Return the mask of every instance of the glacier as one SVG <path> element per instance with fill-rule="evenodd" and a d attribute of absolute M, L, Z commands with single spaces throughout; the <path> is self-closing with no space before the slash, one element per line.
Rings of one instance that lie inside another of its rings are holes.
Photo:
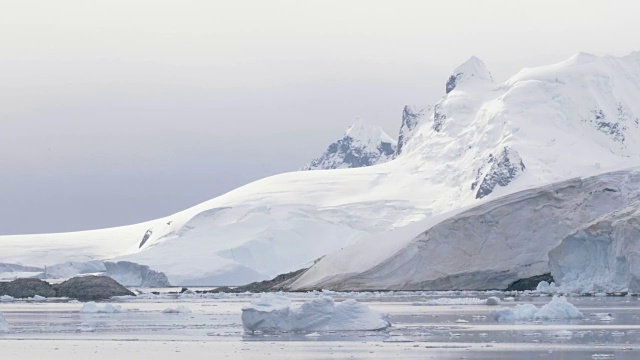
<path fill-rule="evenodd" d="M 440 220 L 431 218 L 410 227 L 414 232 L 389 231 L 378 238 L 344 248 L 325 257 L 292 284 L 292 289 L 311 288 L 377 290 L 450 290 L 504 289 L 517 280 L 551 272 L 555 279 L 563 279 L 564 273 L 552 262 L 575 253 L 574 248 L 563 251 L 575 230 L 611 212 L 634 205 L 640 197 L 640 168 L 633 168 L 585 178 L 576 178 L 511 194 L 453 214 L 446 215 Z M 631 280 L 620 284 L 620 289 L 631 288 L 640 290 Z M 387 246 L 382 255 L 367 250 L 378 246 Z M 604 271 L 606 267 L 602 266 L 584 275 L 587 279 L 595 272 Z M 577 266 L 562 260 L 563 264 L 575 270 Z M 588 261 L 577 255 L 576 259 Z M 392 242 L 393 237 L 393 247 L 386 245 Z"/>
<path fill-rule="evenodd" d="M 585 208 L 573 215 L 557 210 L 572 223 L 551 226 L 554 237 L 535 249 L 533 244 L 522 245 L 528 251 L 503 260 L 514 266 L 505 269 L 494 266 L 481 270 L 481 260 L 451 264 L 437 258 L 443 274 L 476 273 L 476 277 L 442 277 L 440 286 L 479 287 L 502 286 L 512 280 L 557 268 L 549 265 L 549 251 L 570 233 L 602 216 L 632 204 L 602 189 L 596 194 L 583 194 L 592 190 L 590 176 L 625 178 L 620 184 L 601 178 L 612 190 L 634 182 L 614 171 L 640 165 L 640 52 L 621 57 L 578 54 L 557 64 L 524 69 L 504 82 L 496 82 L 483 62 L 473 57 L 453 71 L 440 101 L 424 101 L 431 104 L 403 142 L 402 150 L 387 161 L 368 167 L 292 172 L 272 176 L 241 187 L 176 214 L 143 223 L 107 229 L 71 233 L 0 236 L 0 263 L 42 268 L 67 262 L 124 261 L 139 264 L 166 275 L 172 285 L 236 285 L 270 278 L 279 274 L 315 265 L 299 281 L 298 285 L 330 284 L 329 277 L 356 278 L 377 265 L 388 270 L 388 259 L 400 251 L 408 257 L 407 247 L 421 233 L 445 230 L 440 224 L 465 211 L 478 211 L 477 218 L 483 218 L 482 211 L 499 215 L 508 210 L 507 201 L 536 204 L 549 216 L 557 215 L 544 204 L 558 201 L 548 189 L 558 185 L 566 195 L 572 191 L 554 183 L 579 184 L 574 195 L 603 210 Z M 366 249 L 367 256 L 356 255 L 358 268 L 340 262 L 339 252 L 354 248 Z M 516 236 L 503 244 L 531 243 L 525 235 Z M 511 216 L 535 237 L 539 229 Z M 380 273 L 380 287 L 388 287 L 392 277 Z M 502 261 L 504 248 L 494 247 L 495 262 Z M 441 254 L 453 257 L 461 247 L 451 242 L 451 252 Z M 437 278 L 425 278 L 424 287 L 435 287 Z M 485 236 L 464 227 L 468 235 L 480 239 Z M 415 281 L 408 280 L 397 287 L 415 286 Z M 357 282 L 357 286 L 374 288 L 379 285 Z M 337 268 L 325 267 L 330 260 Z M 557 259 L 567 259 L 559 251 Z M 485 216 L 486 221 L 500 220 Z M 376 277 L 361 281 L 378 281 Z"/>

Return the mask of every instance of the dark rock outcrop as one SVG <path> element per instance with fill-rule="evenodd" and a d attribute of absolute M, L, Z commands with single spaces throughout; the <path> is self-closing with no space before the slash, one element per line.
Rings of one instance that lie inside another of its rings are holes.
<path fill-rule="evenodd" d="M 303 268 L 295 271 L 279 275 L 272 279 L 259 282 L 256 282 L 241 286 L 230 288 L 232 287 L 221 287 L 211 290 L 201 292 L 203 293 L 236 293 L 251 292 L 255 293 L 260 292 L 279 291 L 283 291 L 287 290 L 288 285 L 294 281 L 304 273 L 309 268 Z"/>
<path fill-rule="evenodd" d="M 92 301 L 108 299 L 114 296 L 136 295 L 113 279 L 107 276 L 85 276 L 83 277 L 75 277 L 54 286 L 58 297 L 65 297 L 74 298 L 83 301 Z"/>
<path fill-rule="evenodd" d="M 139 245 L 139 248 L 142 248 L 151 236 L 153 234 L 153 230 L 152 229 L 148 229 L 143 236 L 143 237 Z"/>
<path fill-rule="evenodd" d="M 446 84 L 446 94 L 448 94 L 453 90 L 454 90 L 457 84 L 458 79 L 462 76 L 462 73 L 456 73 L 458 74 L 452 75 L 450 76 Z"/>
<path fill-rule="evenodd" d="M 501 153 L 497 156 L 490 155 L 487 163 L 491 165 L 486 175 L 478 187 L 479 178 L 482 174 L 482 170 L 478 170 L 478 174 L 475 182 L 472 184 L 471 189 L 474 190 L 477 186 L 476 199 L 480 199 L 492 193 L 496 186 L 506 186 L 521 174 L 525 169 L 524 163 L 517 152 L 506 146 Z"/>
<path fill-rule="evenodd" d="M 404 146 L 407 142 L 413 135 L 414 131 L 423 120 L 428 113 L 431 109 L 431 106 L 426 107 L 412 106 L 406 105 L 403 109 L 402 118 L 402 123 L 400 128 L 396 150 L 396 156 L 401 154 Z"/>
<path fill-rule="evenodd" d="M 33 278 L 22 278 L 4 283 L 0 282 L 0 296 L 7 295 L 16 298 L 27 298 L 37 296 L 35 295 L 46 297 L 56 297 L 56 292 L 50 284 L 42 280 Z"/>
<path fill-rule="evenodd" d="M 440 132 L 442 129 L 447 118 L 445 114 L 444 114 L 440 105 L 439 104 L 434 107 L 434 119 L 433 128 L 436 132 Z"/>

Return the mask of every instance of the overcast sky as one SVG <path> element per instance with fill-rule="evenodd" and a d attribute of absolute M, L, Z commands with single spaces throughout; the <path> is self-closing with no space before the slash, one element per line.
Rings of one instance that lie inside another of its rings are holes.
<path fill-rule="evenodd" d="M 1 0 L 0 27 L 0 234 L 70 231 L 129 224 L 171 214 L 261 177 L 296 169 L 320 153 L 346 129 L 357 115 L 368 123 L 379 124 L 393 137 L 397 136 L 403 104 L 433 104 L 444 94 L 444 85 L 451 70 L 473 54 L 484 60 L 497 81 L 504 81 L 523 67 L 559 62 L 577 52 L 622 55 L 640 49 L 639 1 L 542 0 L 528 1 L 486 0 L 393 1 L 351 0 L 293 1 L 85 0 Z"/>

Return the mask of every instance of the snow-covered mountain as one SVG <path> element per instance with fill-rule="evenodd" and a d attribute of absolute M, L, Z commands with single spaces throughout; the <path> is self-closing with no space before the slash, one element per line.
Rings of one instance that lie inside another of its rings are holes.
<path fill-rule="evenodd" d="M 391 159 L 395 153 L 397 143 L 378 126 L 364 124 L 361 119 L 356 119 L 355 123 L 346 130 L 343 137 L 329 145 L 322 155 L 300 169 L 303 170 L 313 170 L 355 168 L 370 166 L 385 162 Z"/>
<path fill-rule="evenodd" d="M 110 260 L 135 262 L 165 273 L 174 285 L 209 285 L 238 284 L 261 279 L 312 265 L 318 258 L 330 253 L 316 265 L 314 281 L 330 284 L 327 278 L 344 274 L 319 271 L 321 264 L 334 260 L 337 269 L 345 268 L 335 250 L 352 246 L 366 246 L 368 265 L 382 264 L 396 252 L 412 253 L 407 246 L 420 234 L 464 209 L 491 203 L 502 196 L 560 181 L 640 165 L 640 52 L 621 57 L 580 54 L 555 65 L 524 69 L 505 82 L 495 84 L 485 65 L 475 57 L 454 70 L 445 87 L 447 93 L 413 129 L 395 159 L 373 166 L 332 171 L 303 171 L 281 174 L 257 181 L 174 215 L 140 224 L 117 228 L 65 234 L 0 236 L 0 262 L 39 267 L 70 261 Z M 606 214 L 591 212 L 576 223 Z M 625 215 L 614 213 L 611 218 L 623 224 Z M 565 237 L 555 232 L 557 238 L 547 240 L 561 243 Z M 541 209 L 555 204 L 551 202 L 538 204 Z M 521 236 L 512 241 L 529 241 L 529 237 Z M 619 200 L 614 207 L 632 205 Z M 497 221 L 496 216 L 488 216 L 483 221 Z M 592 198 L 594 206 L 600 205 L 598 198 Z M 369 278 L 373 285 L 379 279 Z M 552 259 L 567 259 L 561 255 Z M 354 272 L 367 270 L 364 266 Z"/>

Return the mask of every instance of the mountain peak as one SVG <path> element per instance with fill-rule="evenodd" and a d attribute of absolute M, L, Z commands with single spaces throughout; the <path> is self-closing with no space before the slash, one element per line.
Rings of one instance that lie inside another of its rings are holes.
<path fill-rule="evenodd" d="M 387 135 L 381 127 L 364 123 L 360 117 L 356 117 L 353 124 L 344 132 L 345 137 L 350 137 L 356 140 L 367 143 L 372 141 L 377 142 L 379 141 L 389 143 L 396 143 L 388 134 Z"/>
<path fill-rule="evenodd" d="M 366 124 L 357 116 L 355 121 L 345 132 L 343 138 L 329 145 L 323 154 L 300 169 L 303 170 L 310 170 L 352 168 L 365 167 L 385 162 L 391 159 L 395 153 L 397 144 L 381 127 L 373 125 Z"/>
<path fill-rule="evenodd" d="M 449 93 L 461 83 L 473 80 L 479 80 L 493 82 L 493 79 L 484 62 L 474 55 L 454 69 L 446 84 L 446 93 Z"/>

